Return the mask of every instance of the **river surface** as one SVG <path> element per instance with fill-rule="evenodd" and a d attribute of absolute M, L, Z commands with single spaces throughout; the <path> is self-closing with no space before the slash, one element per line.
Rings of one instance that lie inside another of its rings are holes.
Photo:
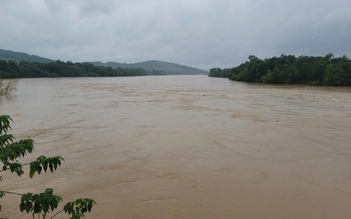
<path fill-rule="evenodd" d="M 94 198 L 98 204 L 86 218 L 124 218 L 147 219 L 156 218 L 217 219 L 283 219 L 343 219 L 351 217 L 351 88 L 295 86 L 279 86 L 239 83 L 220 78 L 211 78 L 204 76 L 146 76 L 143 77 L 19 79 L 17 86 L 17 91 L 11 99 L 2 98 L 0 102 L 0 114 L 10 114 L 14 121 L 11 132 L 17 139 L 34 138 L 36 151 L 24 159 L 24 163 L 43 154 L 47 156 L 61 155 L 66 160 L 56 172 L 38 175 L 31 179 L 26 176 L 19 178 L 7 172 L 0 173 L 4 178 L 1 189 L 20 193 L 31 192 L 43 192 L 45 188 L 52 187 L 66 202 L 82 197 Z M 18 212 L 19 198 L 8 195 L 0 200 L 3 207 L 0 217 L 5 216 L 12 219 L 33 217 Z M 57 218 L 69 218 L 62 213 Z"/>

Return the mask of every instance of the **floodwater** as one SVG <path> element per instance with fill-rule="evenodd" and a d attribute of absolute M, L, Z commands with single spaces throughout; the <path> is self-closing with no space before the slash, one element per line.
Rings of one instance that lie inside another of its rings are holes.
<path fill-rule="evenodd" d="M 98 204 L 86 218 L 124 218 L 147 219 L 155 218 L 218 219 L 236 218 L 245 219 L 314 219 L 342 219 L 351 217 L 351 88 L 258 85 L 232 82 L 225 79 L 202 76 L 146 76 L 148 77 L 22 79 L 18 81 L 16 95 L 9 99 L 2 98 L 0 102 L 0 113 L 11 115 L 14 121 L 11 132 L 17 139 L 34 138 L 37 150 L 23 161 L 34 159 L 42 154 L 49 156 L 61 155 L 66 160 L 56 172 L 38 175 L 31 179 L 26 176 L 19 178 L 7 172 L 0 173 L 4 178 L 1 189 L 20 193 L 29 192 L 43 192 L 46 187 L 52 187 L 66 202 L 82 197 L 94 198 Z M 6 216 L 11 219 L 32 217 L 18 212 L 19 197 L 8 195 L 0 200 L 3 207 L 0 217 Z M 69 218 L 62 213 L 57 218 Z"/>

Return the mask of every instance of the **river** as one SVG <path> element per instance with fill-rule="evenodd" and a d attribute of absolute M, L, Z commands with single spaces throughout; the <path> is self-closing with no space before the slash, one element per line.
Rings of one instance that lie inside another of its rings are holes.
<path fill-rule="evenodd" d="M 277 219 L 324 219 L 351 218 L 351 89 L 343 87 L 322 87 L 249 84 L 229 81 L 225 79 L 202 76 L 146 76 L 143 77 L 18 79 L 17 92 L 10 98 L 2 98 L 0 102 L 0 114 L 10 114 L 14 121 L 11 132 L 17 139 L 34 138 L 36 151 L 24 159 L 24 163 L 41 155 L 64 157 L 65 161 L 56 172 L 37 175 L 31 180 L 26 176 L 19 178 L 3 172 L 4 181 L 0 186 L 5 190 L 22 193 L 27 192 L 43 192 L 46 187 L 51 187 L 67 202 L 80 197 L 91 197 L 99 203 L 86 218 L 133 218 L 137 219 L 168 218 L 201 219 L 225 218 L 258 219 L 262 218 Z M 19 198 L 8 195 L 0 200 L 3 207 L 0 217 L 5 216 L 12 219 L 33 217 L 18 212 Z M 54 218 L 69 218 L 63 214 Z"/>

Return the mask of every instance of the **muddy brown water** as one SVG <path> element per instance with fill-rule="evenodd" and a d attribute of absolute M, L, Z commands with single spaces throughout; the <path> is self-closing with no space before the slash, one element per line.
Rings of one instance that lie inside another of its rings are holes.
<path fill-rule="evenodd" d="M 3 172 L 4 182 L 0 184 L 2 189 L 15 192 L 41 192 L 47 187 L 53 187 L 56 193 L 62 196 L 65 202 L 81 197 L 91 197 L 99 203 L 86 218 L 179 218 L 190 219 L 235 218 L 248 219 L 267 218 L 272 219 L 351 218 L 351 88 L 292 86 L 252 85 L 203 76 L 150 76 L 148 77 L 32 79 L 18 80 L 16 95 L 9 99 L 2 98 L 0 102 L 0 114 L 10 114 L 14 120 L 12 133 L 18 138 L 34 138 L 37 150 L 23 161 L 26 162 L 43 154 L 49 156 L 62 155 L 66 160 L 55 173 L 43 174 L 32 179 L 15 177 Z M 3 207 L 0 217 L 17 218 L 32 218 L 18 212 L 19 198 L 8 195 L 0 200 Z M 54 218 L 69 218 L 62 214 Z"/>

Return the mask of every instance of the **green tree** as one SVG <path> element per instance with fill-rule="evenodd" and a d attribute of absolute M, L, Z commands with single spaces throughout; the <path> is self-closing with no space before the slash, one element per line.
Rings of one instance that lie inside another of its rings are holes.
<path fill-rule="evenodd" d="M 236 81 L 244 81 L 246 77 L 248 74 L 248 69 L 247 67 L 243 67 L 245 68 L 232 69 L 232 74 L 230 75 L 230 79 Z"/>
<path fill-rule="evenodd" d="M 220 77 L 224 76 L 222 74 L 222 69 L 218 68 L 214 68 L 210 69 L 210 72 L 208 76 L 211 77 Z"/>
<path fill-rule="evenodd" d="M 263 83 L 274 84 L 278 84 L 283 83 L 283 81 L 281 75 L 281 70 L 277 67 L 275 67 L 273 71 L 268 71 L 267 75 L 263 76 L 262 77 L 261 79 Z"/>
<path fill-rule="evenodd" d="M 324 59 L 326 60 L 324 61 L 330 61 L 334 56 L 334 54 L 332 53 L 327 53 L 329 54 L 325 55 Z"/>
<path fill-rule="evenodd" d="M 228 76 L 230 80 L 239 81 L 260 83 L 289 84 L 329 85 L 332 86 L 351 86 L 351 60 L 345 55 L 334 59 L 334 54 L 330 53 L 323 57 L 319 56 L 315 57 L 311 56 L 302 56 L 296 57 L 293 55 L 285 55 L 283 54 L 279 57 L 268 58 L 261 60 L 252 54 L 247 58 L 250 60 L 230 69 Z M 215 72 L 209 72 L 213 75 L 219 75 Z"/>
<path fill-rule="evenodd" d="M 0 60 L 0 71 L 6 71 L 7 69 L 7 62 L 3 60 Z"/>
<path fill-rule="evenodd" d="M 327 66 L 325 71 L 324 74 L 323 81 L 323 85 L 336 86 L 341 86 L 344 80 L 344 73 L 343 69 L 339 67 L 332 64 L 331 64 Z"/>
<path fill-rule="evenodd" d="M 11 129 L 10 123 L 12 120 L 10 116 L 6 115 L 0 115 L 0 161 L 2 164 L 2 169 L 0 172 L 9 171 L 16 174 L 20 177 L 24 174 L 24 166 L 29 165 L 29 175 L 31 179 L 35 173 L 40 174 L 49 170 L 53 172 L 59 167 L 64 159 L 59 156 L 48 158 L 42 155 L 34 161 L 26 164 L 22 164 L 17 160 L 33 152 L 34 148 L 34 141 L 31 139 L 26 139 L 15 141 L 15 137 L 7 132 Z M 0 198 L 2 198 L 6 195 L 17 195 L 21 196 L 21 202 L 20 200 L 19 211 L 27 213 L 31 213 L 33 217 L 37 217 L 39 219 L 41 216 L 45 219 L 48 213 L 52 212 L 57 209 L 59 204 L 63 199 L 59 196 L 54 194 L 52 188 L 47 188 L 43 193 L 37 194 L 29 193 L 21 194 L 0 189 Z M 57 214 L 64 212 L 71 216 L 70 219 L 77 219 L 84 218 L 86 212 L 90 212 L 92 208 L 96 203 L 93 199 L 87 198 L 81 198 L 71 202 L 66 203 L 61 211 L 59 211 L 50 218 L 54 218 Z M 4 177 L 0 176 L 0 181 L 2 181 Z M 0 211 L 2 210 L 2 206 L 0 204 Z"/>
<path fill-rule="evenodd" d="M 7 66 L 8 66 L 8 70 L 11 74 L 11 78 L 17 78 L 21 76 L 23 72 L 22 73 L 22 69 L 19 66 L 17 62 L 12 60 L 9 60 Z"/>

